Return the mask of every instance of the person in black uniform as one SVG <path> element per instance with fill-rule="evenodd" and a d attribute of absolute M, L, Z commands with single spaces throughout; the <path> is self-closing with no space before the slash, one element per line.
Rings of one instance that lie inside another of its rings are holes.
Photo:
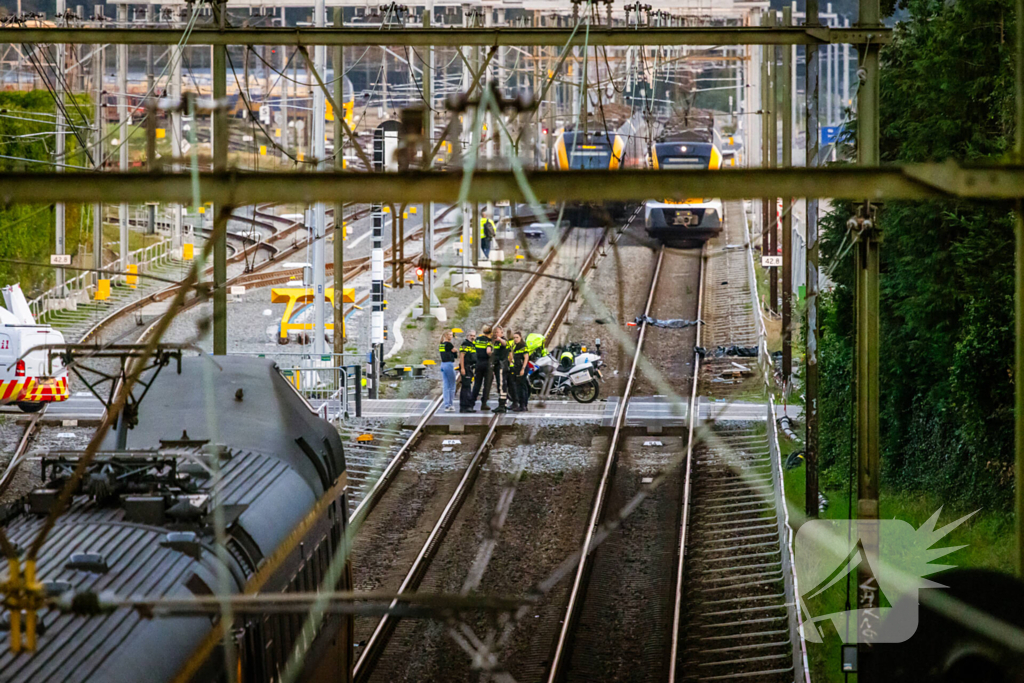
<path fill-rule="evenodd" d="M 498 395 L 498 405 L 492 412 L 499 413 L 507 412 L 508 381 L 510 373 L 509 365 L 510 351 L 510 344 L 506 341 L 501 327 L 494 327 L 494 338 L 491 343 L 493 351 L 491 357 L 493 375 Z"/>
<path fill-rule="evenodd" d="M 474 342 L 476 336 L 475 331 L 471 330 L 464 340 L 459 348 L 458 366 L 461 376 L 460 401 L 460 413 L 475 413 L 472 387 L 476 361 L 476 352 Z"/>
<path fill-rule="evenodd" d="M 490 358 L 493 352 L 490 335 L 492 330 L 490 325 L 484 325 L 480 335 L 476 336 L 474 343 L 476 358 L 472 395 L 472 403 L 475 404 L 479 396 L 481 400 L 481 410 L 486 410 L 492 381 L 491 363 Z"/>
<path fill-rule="evenodd" d="M 513 334 L 512 358 L 511 373 L 512 377 L 510 383 L 513 400 L 512 412 L 523 412 L 528 410 L 527 406 L 529 395 L 529 385 L 526 373 L 529 351 L 521 333 L 517 332 Z"/>

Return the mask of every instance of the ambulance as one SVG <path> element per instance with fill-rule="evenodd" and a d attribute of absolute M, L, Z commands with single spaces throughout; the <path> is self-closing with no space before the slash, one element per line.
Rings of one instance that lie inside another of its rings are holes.
<path fill-rule="evenodd" d="M 0 405 L 16 404 L 23 412 L 37 412 L 47 403 L 67 400 L 69 396 L 67 373 L 60 360 L 55 358 L 50 368 L 46 346 L 64 345 L 62 333 L 48 325 L 37 325 L 19 284 L 2 287 L 5 308 L 0 306 Z"/>

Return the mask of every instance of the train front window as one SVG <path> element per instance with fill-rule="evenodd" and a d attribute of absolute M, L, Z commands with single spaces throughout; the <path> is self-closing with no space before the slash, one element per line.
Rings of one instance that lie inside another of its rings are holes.
<path fill-rule="evenodd" d="M 569 168 L 577 170 L 596 170 L 601 169 L 606 170 L 609 168 L 611 157 L 611 147 L 607 145 L 579 145 L 575 149 L 569 148 L 567 152 L 569 159 Z"/>

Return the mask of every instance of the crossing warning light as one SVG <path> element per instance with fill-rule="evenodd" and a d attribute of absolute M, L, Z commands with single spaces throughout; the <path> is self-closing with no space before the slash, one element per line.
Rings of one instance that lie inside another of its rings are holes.
<path fill-rule="evenodd" d="M 424 274 L 424 269 L 421 267 L 417 267 L 416 269 L 416 273 L 417 281 L 422 283 Z"/>

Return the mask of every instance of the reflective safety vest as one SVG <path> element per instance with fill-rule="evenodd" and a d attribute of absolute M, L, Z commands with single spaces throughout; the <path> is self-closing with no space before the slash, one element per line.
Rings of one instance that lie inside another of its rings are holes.
<path fill-rule="evenodd" d="M 513 360 L 513 364 L 516 371 L 521 370 L 529 355 L 529 350 L 524 342 L 521 342 L 512 348 Z"/>
<path fill-rule="evenodd" d="M 488 218 L 481 218 L 480 223 L 480 238 L 482 239 L 486 238 L 485 226 L 492 221 Z M 492 230 L 493 228 L 493 222 L 492 224 Z"/>
<path fill-rule="evenodd" d="M 486 349 L 493 346 L 492 341 L 485 335 L 478 335 L 473 343 L 476 350 L 476 361 L 478 365 L 486 365 L 488 361 Z"/>
<path fill-rule="evenodd" d="M 540 355 L 547 355 L 547 351 L 544 347 L 544 343 L 545 339 L 543 335 L 536 333 L 527 334 L 526 341 L 526 350 L 532 355 L 536 352 L 540 351 Z"/>
<path fill-rule="evenodd" d="M 508 357 L 510 349 L 510 342 L 493 341 L 492 344 L 493 351 L 492 360 L 495 366 L 508 364 Z"/>
<path fill-rule="evenodd" d="M 466 376 L 471 378 L 474 373 L 474 368 L 476 364 L 476 360 L 477 356 L 474 342 L 464 338 L 458 350 L 465 355 Z"/>

